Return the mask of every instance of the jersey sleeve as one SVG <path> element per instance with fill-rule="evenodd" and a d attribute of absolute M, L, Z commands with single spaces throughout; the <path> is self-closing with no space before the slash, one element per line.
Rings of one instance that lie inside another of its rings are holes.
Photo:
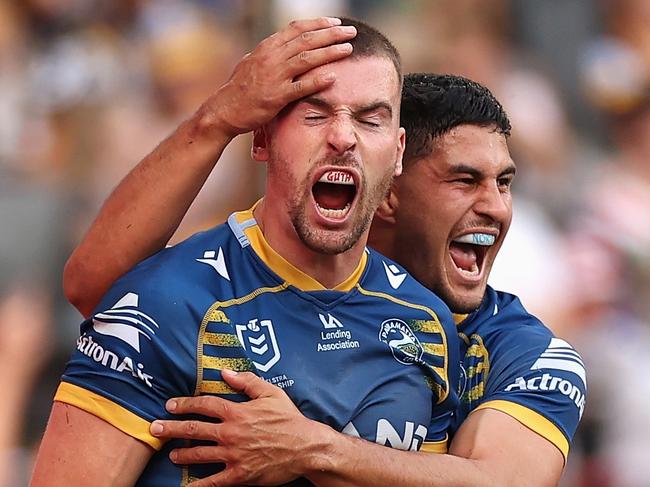
<path fill-rule="evenodd" d="M 167 399 L 175 396 L 192 395 L 196 380 L 196 333 L 190 308 L 179 295 L 178 285 L 156 272 L 145 272 L 137 268 L 118 281 L 102 300 L 92 317 L 82 323 L 75 350 L 65 370 L 54 400 L 76 406 L 106 421 L 122 431 L 158 449 L 163 445 L 159 440 L 149 434 L 149 425 L 153 420 L 171 418 L 164 407 Z"/>
<path fill-rule="evenodd" d="M 439 414 L 434 415 L 429 426 L 426 438 L 421 447 L 420 451 L 432 453 L 438 453 L 442 454 L 447 453 L 449 439 L 448 432 L 451 426 L 452 420 L 452 412 L 444 412 Z"/>
<path fill-rule="evenodd" d="M 490 364 L 496 364 L 489 372 L 483 401 L 477 409 L 490 408 L 499 410 L 513 417 L 529 428 L 553 443 L 562 453 L 566 461 L 570 444 L 584 410 L 585 405 L 587 384 L 585 369 L 582 359 L 569 343 L 561 339 L 545 334 L 538 334 L 524 338 L 515 332 L 500 335 L 499 347 L 491 352 Z"/>

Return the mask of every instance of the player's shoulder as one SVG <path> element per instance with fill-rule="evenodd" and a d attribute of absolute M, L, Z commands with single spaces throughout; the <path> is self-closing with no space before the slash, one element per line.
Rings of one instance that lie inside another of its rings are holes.
<path fill-rule="evenodd" d="M 538 344 L 545 345 L 554 337 L 553 333 L 539 318 L 528 312 L 517 296 L 513 294 L 495 290 L 488 285 L 483 302 L 480 307 L 460 324 L 460 330 L 467 335 L 479 335 L 485 340 L 497 340 L 501 343 L 524 343 L 528 345 Z"/>
<path fill-rule="evenodd" d="M 211 229 L 194 235 L 176 245 L 164 249 L 144 260 L 116 281 L 103 298 L 96 311 L 110 308 L 128 295 L 137 295 L 140 305 L 152 310 L 158 310 L 156 314 L 164 313 L 175 307 L 183 308 L 187 302 L 198 302 L 211 299 L 211 294 L 227 293 L 228 281 L 223 275 L 227 276 L 226 255 L 231 254 L 232 240 L 236 240 L 223 224 Z"/>
<path fill-rule="evenodd" d="M 496 375 L 522 374 L 526 371 L 534 371 L 544 367 L 565 367 L 576 373 L 586 384 L 584 364 L 579 352 L 566 340 L 559 337 L 539 319 L 527 311 L 515 295 L 495 290 L 488 286 L 484 301 L 479 309 L 459 324 L 460 335 L 473 350 L 482 350 L 482 354 L 489 358 L 493 374 L 501 371 Z"/>
<path fill-rule="evenodd" d="M 154 274 L 158 277 L 169 275 L 184 278 L 192 278 L 197 270 L 202 269 L 204 265 L 194 265 L 197 263 L 215 267 L 214 263 L 224 259 L 226 255 L 231 255 L 234 250 L 241 248 L 227 224 L 221 224 L 210 229 L 194 234 L 178 244 L 168 247 L 153 255 L 136 266 L 133 270 L 140 273 Z"/>
<path fill-rule="evenodd" d="M 543 322 L 527 311 L 515 295 L 495 290 L 489 287 L 483 305 L 473 316 L 467 317 L 471 324 L 461 329 L 471 343 L 478 343 L 484 347 L 489 355 L 492 366 L 495 371 L 500 370 L 504 373 L 533 374 L 544 368 L 563 370 L 579 376 L 582 383 L 586 385 L 586 375 L 583 361 L 580 355 L 568 341 L 555 335 Z"/>
<path fill-rule="evenodd" d="M 218 271 L 227 257 L 231 258 L 234 251 L 241 249 L 229 228 L 226 224 L 221 224 L 210 229 L 194 234 L 183 241 L 162 250 L 137 265 L 131 273 L 139 278 L 162 279 L 164 283 L 167 279 L 179 280 L 194 280 L 201 277 L 206 266 Z"/>
<path fill-rule="evenodd" d="M 387 294 L 395 298 L 415 303 L 419 303 L 441 309 L 448 310 L 447 306 L 443 302 L 440 298 L 410 275 L 401 265 L 385 256 L 373 249 L 368 248 L 368 268 L 362 284 L 368 289 Z"/>

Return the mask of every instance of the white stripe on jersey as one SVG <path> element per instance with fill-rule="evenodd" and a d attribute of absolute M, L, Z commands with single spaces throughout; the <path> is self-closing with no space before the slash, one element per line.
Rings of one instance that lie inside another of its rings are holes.
<path fill-rule="evenodd" d="M 541 354 L 539 359 L 532 365 L 531 370 L 546 369 L 553 369 L 571 372 L 579 376 L 586 389 L 586 374 L 584 364 L 578 353 L 574 350 L 568 342 L 558 338 L 552 338 L 550 343 L 546 350 Z"/>

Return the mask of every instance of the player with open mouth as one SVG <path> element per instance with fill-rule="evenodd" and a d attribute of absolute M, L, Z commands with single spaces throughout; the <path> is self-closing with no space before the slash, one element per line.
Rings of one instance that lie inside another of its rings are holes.
<path fill-rule="evenodd" d="M 357 189 L 358 172 L 348 169 L 333 169 L 325 168 L 319 171 L 320 176 L 317 175 L 317 180 L 312 189 L 312 193 L 315 205 L 318 212 L 325 220 L 330 221 L 335 224 L 344 220 L 348 216 L 352 207 L 356 201 Z"/>
<path fill-rule="evenodd" d="M 481 279 L 485 257 L 490 248 L 496 241 L 497 235 L 489 232 L 478 232 L 466 233 L 453 239 L 449 246 L 449 253 L 461 276 L 469 280 Z"/>

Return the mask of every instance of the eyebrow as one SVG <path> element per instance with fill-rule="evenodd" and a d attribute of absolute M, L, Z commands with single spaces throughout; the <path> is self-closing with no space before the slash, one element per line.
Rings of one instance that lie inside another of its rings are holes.
<path fill-rule="evenodd" d="M 356 116 L 379 110 L 385 110 L 392 119 L 393 112 L 392 106 L 387 102 L 383 101 L 376 101 L 366 104 L 352 107 L 352 113 Z M 305 103 L 320 108 L 331 110 L 333 108 L 332 104 L 321 98 L 316 96 L 309 96 L 300 100 L 299 103 Z"/>
<path fill-rule="evenodd" d="M 471 165 L 461 164 L 463 163 L 452 166 L 449 171 L 454 174 L 465 173 L 463 174 L 468 174 L 475 178 L 480 179 L 484 178 L 484 172 Z M 499 177 L 502 177 L 506 175 L 516 175 L 516 166 L 512 162 L 509 166 L 499 173 Z"/>

